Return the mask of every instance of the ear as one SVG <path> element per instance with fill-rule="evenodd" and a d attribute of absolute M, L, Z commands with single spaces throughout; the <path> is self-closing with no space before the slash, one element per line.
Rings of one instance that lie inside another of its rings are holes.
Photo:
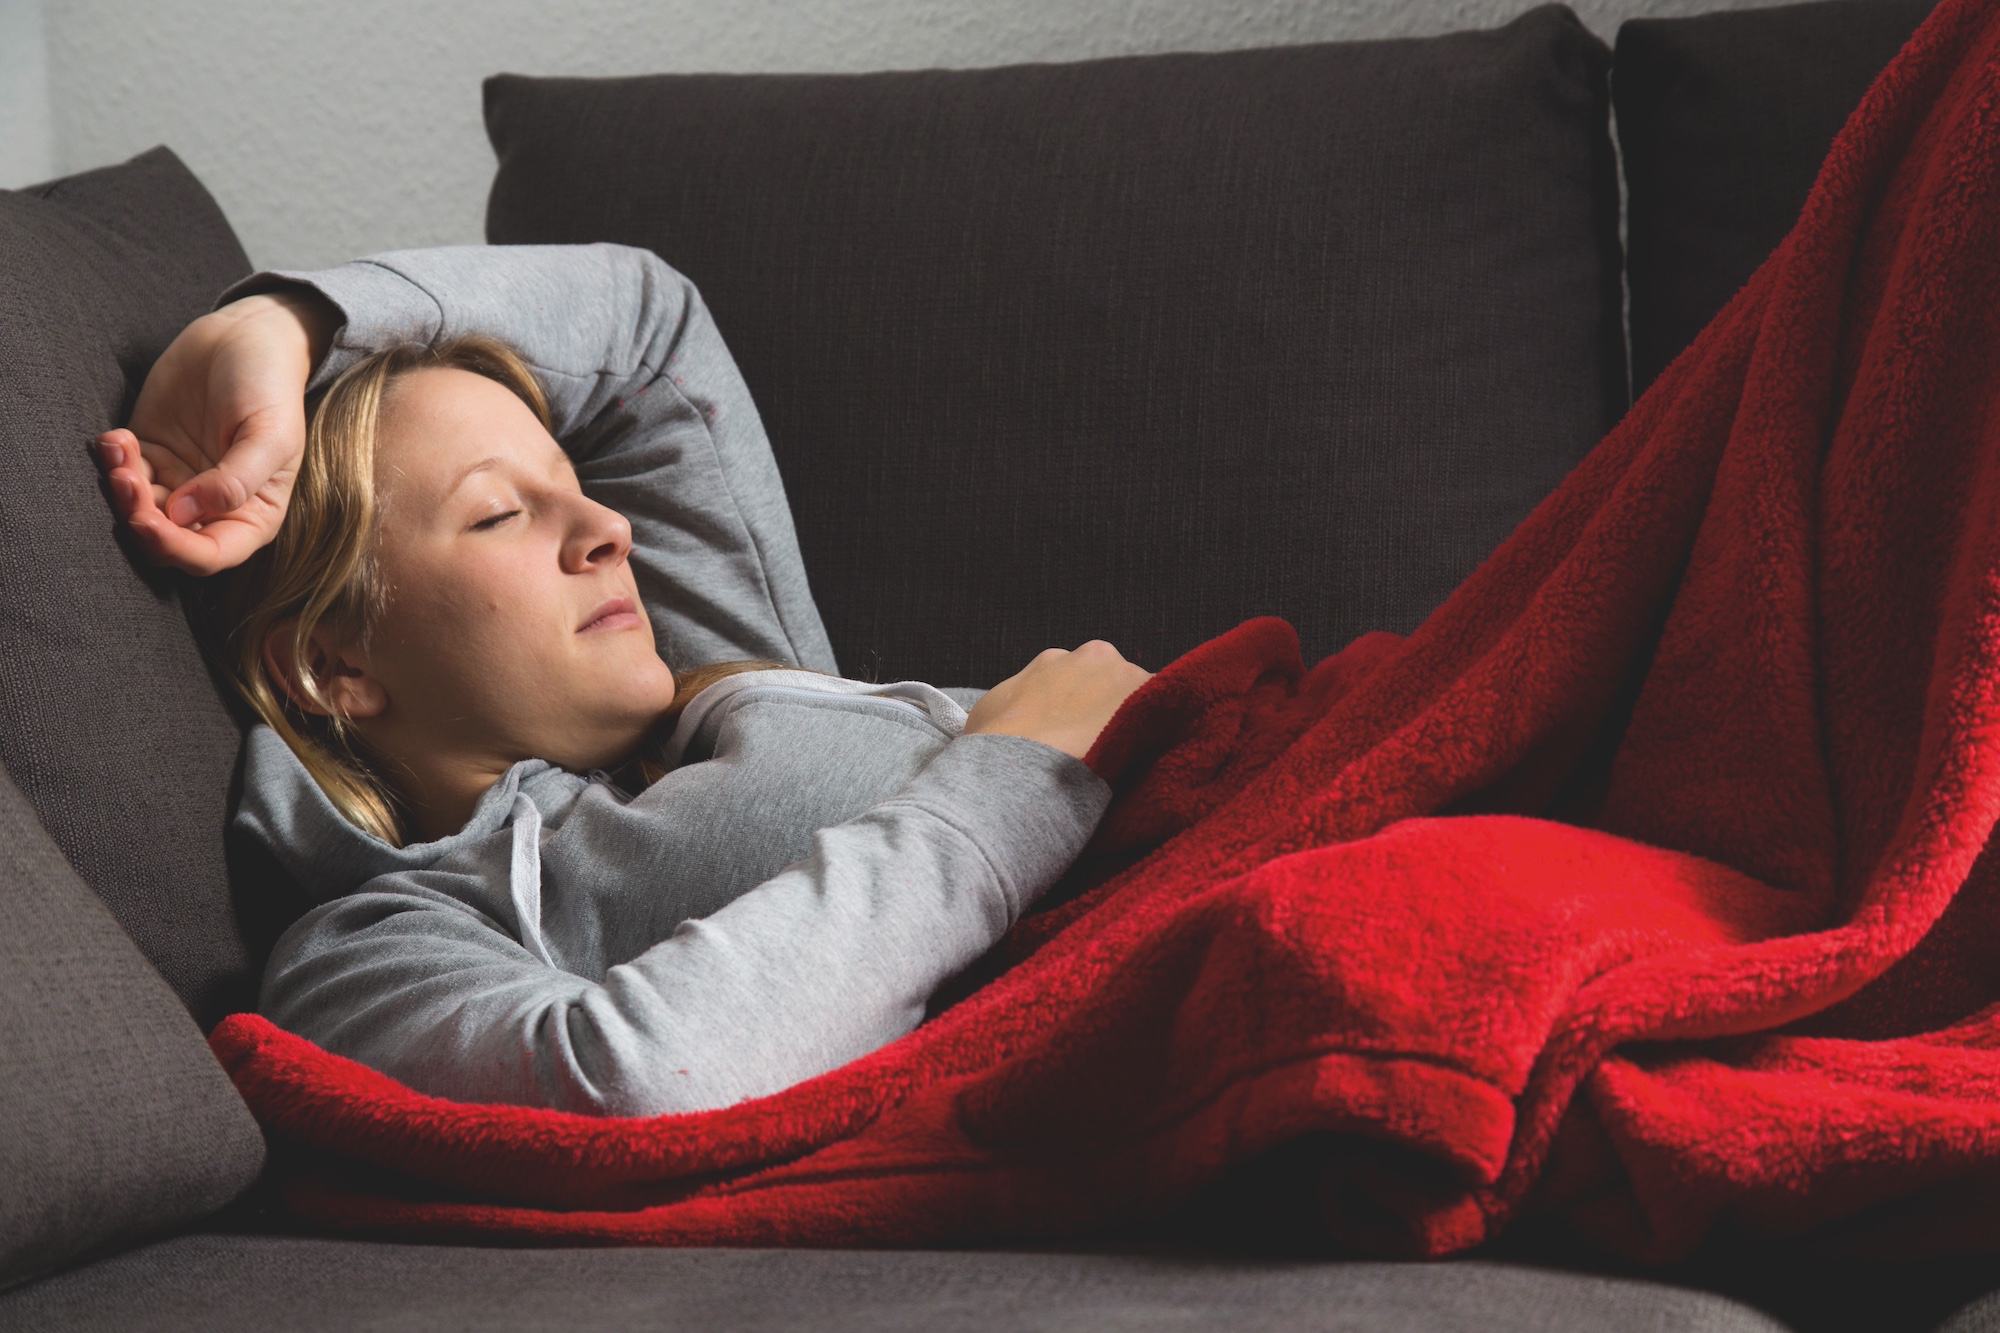
<path fill-rule="evenodd" d="M 369 672 L 364 657 L 351 647 L 339 644 L 325 623 L 315 626 L 306 646 L 308 664 L 333 712 L 353 721 L 378 716 L 388 707 L 388 695 L 380 680 Z M 273 681 L 300 710 L 324 716 L 329 710 L 314 702 L 301 687 L 294 647 L 297 618 L 288 618 L 275 624 L 266 636 L 262 649 L 265 666 Z"/>

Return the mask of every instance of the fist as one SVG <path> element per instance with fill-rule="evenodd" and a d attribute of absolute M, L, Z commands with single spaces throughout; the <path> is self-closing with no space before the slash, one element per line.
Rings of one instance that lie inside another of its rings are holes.
<path fill-rule="evenodd" d="M 969 713 L 964 733 L 1010 734 L 1036 740 L 1082 759 L 1125 700 L 1153 675 L 1125 659 L 1114 646 L 1103 640 L 1090 640 L 1072 651 L 1052 648 L 1037 655 L 1026 668 L 987 691 Z"/>

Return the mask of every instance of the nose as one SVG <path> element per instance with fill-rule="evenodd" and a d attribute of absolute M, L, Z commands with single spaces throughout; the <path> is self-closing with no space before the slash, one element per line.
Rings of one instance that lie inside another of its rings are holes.
<path fill-rule="evenodd" d="M 629 557 L 632 541 L 630 523 L 617 511 L 583 497 L 578 497 L 578 509 L 561 553 L 562 567 L 566 573 L 580 574 L 618 565 Z"/>

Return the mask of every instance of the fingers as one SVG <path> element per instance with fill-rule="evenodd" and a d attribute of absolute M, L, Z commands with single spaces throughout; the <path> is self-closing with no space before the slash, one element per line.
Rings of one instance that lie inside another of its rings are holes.
<path fill-rule="evenodd" d="M 139 473 L 129 460 L 137 457 L 138 449 L 130 447 L 115 451 L 115 447 L 104 452 L 107 459 L 116 451 L 120 460 L 107 474 L 114 512 L 125 521 L 149 559 L 156 564 L 183 567 L 188 560 L 199 557 L 198 534 L 180 529 L 168 521 L 159 509 L 156 488 L 141 481 Z"/>
<path fill-rule="evenodd" d="M 1101 670 L 1113 664 L 1123 664 L 1127 661 L 1116 647 L 1106 640 L 1092 639 L 1071 650 L 1051 647 L 1040 652 L 1028 664 L 1028 668 L 1039 668 L 1039 672 L 1065 672 Z"/>
<path fill-rule="evenodd" d="M 188 464 L 172 451 L 141 440 L 139 444 L 139 469 L 162 494 L 180 486 L 196 474 Z"/>
<path fill-rule="evenodd" d="M 96 441 L 97 460 L 108 475 L 121 469 L 127 470 L 142 484 L 175 486 L 194 474 L 171 450 L 140 439 L 128 429 L 121 428 L 101 434 Z"/>
<path fill-rule="evenodd" d="M 282 473 L 296 473 L 304 448 L 303 402 L 295 411 L 259 410 L 244 419 L 216 465 L 174 484 L 164 511 L 171 520 L 186 527 L 236 512 Z"/>
<path fill-rule="evenodd" d="M 105 470 L 114 514 L 126 523 L 149 562 L 203 576 L 240 562 L 259 544 L 246 523 L 222 521 L 205 524 L 199 529 L 184 528 L 171 522 L 160 507 L 169 492 L 153 478 L 187 470 L 170 453 L 147 446 L 130 431 L 121 428 L 98 436 L 95 452 L 99 465 Z"/>
<path fill-rule="evenodd" d="M 226 520 L 209 523 L 198 529 L 185 529 L 167 520 L 148 493 L 144 493 L 127 523 L 147 558 L 156 565 L 172 567 L 201 578 L 238 564 L 257 544 L 242 539 L 242 524 Z"/>
<path fill-rule="evenodd" d="M 1072 651 L 1053 647 L 1042 650 L 1034 660 L 1067 657 L 1073 655 L 1089 657 L 1113 656 L 1122 658 L 1122 655 L 1114 645 L 1104 639 L 1093 639 L 1084 642 Z"/>
<path fill-rule="evenodd" d="M 99 465 L 108 473 L 118 468 L 131 466 L 138 455 L 139 443 L 136 436 L 128 429 L 120 428 L 101 433 L 96 439 L 96 454 Z"/>
<path fill-rule="evenodd" d="M 161 563 L 170 564 L 189 574 L 205 577 L 239 565 L 269 540 L 261 527 L 240 520 L 225 518 L 204 523 L 199 529 L 184 529 L 163 520 L 153 530 Z"/>
<path fill-rule="evenodd" d="M 115 512 L 122 518 L 129 520 L 136 510 L 142 492 L 147 492 L 154 472 L 143 458 L 140 443 L 130 430 L 119 429 L 102 433 L 96 440 L 96 455 L 99 466 L 105 472 Z"/>

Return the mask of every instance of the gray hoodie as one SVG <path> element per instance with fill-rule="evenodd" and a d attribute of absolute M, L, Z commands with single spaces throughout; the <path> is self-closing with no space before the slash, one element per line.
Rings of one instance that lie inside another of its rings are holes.
<path fill-rule="evenodd" d="M 670 772 L 640 794 L 530 758 L 512 766 L 453 836 L 396 849 L 346 821 L 275 734 L 259 726 L 249 736 L 238 832 L 263 844 L 316 905 L 281 936 L 266 969 L 259 1009 L 282 1026 L 433 1095 L 621 1116 L 693 1111 L 770 1093 L 850 1061 L 912 1030 L 939 984 L 985 952 L 1078 855 L 1110 802 L 1110 788 L 1076 758 L 1025 737 L 960 734 L 979 691 L 840 679 L 810 595 L 780 479 L 747 389 L 692 285 L 647 250 L 604 245 L 448 248 L 387 253 L 322 272 L 261 272 L 228 289 L 216 304 L 292 281 L 315 286 L 347 319 L 308 388 L 317 390 L 369 350 L 476 330 L 509 341 L 533 366 L 586 492 L 632 520 L 635 574 L 669 665 L 762 655 L 816 669 L 746 673 L 711 685 L 686 708 L 669 741 Z"/>

